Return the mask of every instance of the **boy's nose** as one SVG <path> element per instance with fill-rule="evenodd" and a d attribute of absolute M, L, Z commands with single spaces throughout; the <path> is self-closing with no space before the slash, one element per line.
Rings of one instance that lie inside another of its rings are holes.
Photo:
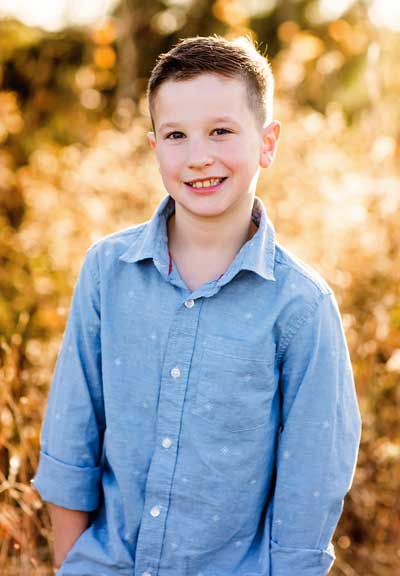
<path fill-rule="evenodd" d="M 208 147 L 203 144 L 199 143 L 192 143 L 189 152 L 187 161 L 188 167 L 193 168 L 199 168 L 210 165 L 214 162 L 211 152 Z"/>

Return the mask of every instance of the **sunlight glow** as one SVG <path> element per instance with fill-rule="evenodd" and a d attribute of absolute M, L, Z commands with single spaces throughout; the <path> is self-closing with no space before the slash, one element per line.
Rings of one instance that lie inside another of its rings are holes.
<path fill-rule="evenodd" d="M 395 31 L 400 31 L 400 2 L 393 0 L 373 0 L 369 10 L 369 18 L 374 25 L 389 28 Z"/>
<path fill-rule="evenodd" d="M 0 0 L 0 18 L 9 17 L 14 17 L 28 26 L 37 26 L 49 31 L 56 31 L 71 25 L 91 25 L 103 17 L 118 4 L 120 0 L 66 0 Z M 396 31 L 400 30 L 400 2 L 396 0 L 370 0 L 369 17 L 374 25 L 389 28 Z M 318 0 L 314 5 L 310 5 L 309 12 L 312 20 L 319 21 L 329 21 L 340 18 L 357 0 Z M 245 3 L 247 12 L 252 15 L 258 15 L 271 10 L 275 7 L 277 0 L 248 0 Z M 167 5 L 181 5 L 188 4 L 192 0 L 165 0 Z"/>
<path fill-rule="evenodd" d="M 319 10 L 323 18 L 327 20 L 334 20 L 342 16 L 355 2 L 355 0 L 335 0 L 333 3 L 332 0 L 320 0 Z"/>
<path fill-rule="evenodd" d="M 105 16 L 111 9 L 117 5 L 119 0 L 85 0 L 85 2 L 78 0 L 35 0 L 34 2 L 26 0 L 0 0 L 0 17 L 14 17 L 28 26 L 37 26 L 49 31 L 56 31 L 70 25 L 88 25 L 93 24 L 98 20 Z"/>

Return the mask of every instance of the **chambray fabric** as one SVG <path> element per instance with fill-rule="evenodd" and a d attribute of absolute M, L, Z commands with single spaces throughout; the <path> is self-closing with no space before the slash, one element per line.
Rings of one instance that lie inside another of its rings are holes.
<path fill-rule="evenodd" d="M 44 500 L 69 508 L 91 512 L 91 524 L 70 549 L 58 576 L 321 576 L 327 574 L 335 558 L 331 539 L 353 478 L 360 437 L 360 418 L 350 361 L 336 300 L 328 284 L 316 273 L 275 242 L 274 228 L 260 199 L 255 199 L 252 217 L 259 229 L 243 246 L 224 275 L 192 292 L 184 284 L 174 264 L 170 272 L 166 221 L 175 209 L 173 198 L 165 196 L 150 221 L 110 234 L 89 247 L 75 287 L 70 312 L 54 374 L 42 430 L 40 463 L 33 483 Z"/>

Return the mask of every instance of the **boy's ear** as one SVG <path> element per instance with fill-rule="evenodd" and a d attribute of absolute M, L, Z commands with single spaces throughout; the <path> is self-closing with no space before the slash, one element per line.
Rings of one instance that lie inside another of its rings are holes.
<path fill-rule="evenodd" d="M 268 168 L 274 159 L 277 147 L 277 143 L 280 135 L 281 125 L 279 121 L 275 120 L 263 128 L 262 139 L 263 141 L 260 153 L 260 166 L 264 168 Z"/>
<path fill-rule="evenodd" d="M 149 144 L 152 150 L 155 150 L 156 146 L 156 137 L 154 132 L 152 131 L 151 131 L 147 133 L 147 136 Z"/>

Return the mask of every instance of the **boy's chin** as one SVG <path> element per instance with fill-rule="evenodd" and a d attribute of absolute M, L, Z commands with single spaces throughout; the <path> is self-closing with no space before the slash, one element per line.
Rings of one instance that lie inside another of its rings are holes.
<path fill-rule="evenodd" d="M 215 197 L 209 196 L 204 198 L 194 199 L 187 199 L 183 200 L 180 198 L 175 199 L 175 203 L 177 208 L 178 208 L 178 212 L 185 213 L 190 213 L 194 215 L 201 216 L 216 216 L 223 213 L 226 208 L 225 204 L 218 199 L 218 201 Z"/>
<path fill-rule="evenodd" d="M 226 198 L 216 198 L 211 196 L 208 198 L 202 198 L 200 202 L 193 201 L 191 202 L 175 201 L 178 208 L 177 213 L 182 215 L 189 214 L 193 217 L 200 218 L 209 219 L 221 218 L 233 209 L 233 202 L 226 202 Z"/>

